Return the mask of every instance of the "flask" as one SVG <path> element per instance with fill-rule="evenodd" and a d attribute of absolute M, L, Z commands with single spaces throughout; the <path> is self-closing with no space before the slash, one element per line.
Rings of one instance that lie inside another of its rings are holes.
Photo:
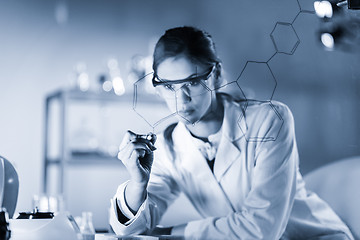
<path fill-rule="evenodd" d="M 90 212 L 83 212 L 82 215 L 82 217 L 80 231 L 83 238 L 83 240 L 94 240 L 95 238 L 95 230 L 92 221 L 92 213 Z"/>
<path fill-rule="evenodd" d="M 10 229 L 9 228 L 9 219 L 8 214 L 5 208 L 1 208 L 0 211 L 0 240 L 6 240 L 10 239 L 11 233 Z"/>

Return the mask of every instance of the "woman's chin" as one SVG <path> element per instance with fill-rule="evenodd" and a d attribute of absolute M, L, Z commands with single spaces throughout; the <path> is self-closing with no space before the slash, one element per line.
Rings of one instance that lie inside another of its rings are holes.
<path fill-rule="evenodd" d="M 190 124 L 196 124 L 199 120 L 199 118 L 193 114 L 189 114 L 178 112 L 177 115 L 177 117 L 179 120 L 180 121 L 187 125 Z"/>

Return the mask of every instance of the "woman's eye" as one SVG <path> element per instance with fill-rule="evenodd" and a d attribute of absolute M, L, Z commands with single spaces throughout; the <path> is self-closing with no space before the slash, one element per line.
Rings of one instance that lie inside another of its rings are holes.
<path fill-rule="evenodd" d="M 165 84 L 164 87 L 166 90 L 171 90 L 172 92 L 173 88 L 172 85 L 168 84 Z"/>
<path fill-rule="evenodd" d="M 191 86 L 195 86 L 199 85 L 200 82 L 198 81 L 193 81 L 189 82 L 190 87 Z"/>

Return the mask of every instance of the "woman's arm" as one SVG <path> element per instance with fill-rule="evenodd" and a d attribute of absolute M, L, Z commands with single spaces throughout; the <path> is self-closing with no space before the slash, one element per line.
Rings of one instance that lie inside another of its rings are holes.
<path fill-rule="evenodd" d="M 118 190 L 115 196 L 112 200 L 112 205 L 110 211 L 110 224 L 116 234 L 121 235 L 148 233 L 152 231 L 159 222 L 161 217 L 167 208 L 168 205 L 175 200 L 179 193 L 179 188 L 170 173 L 171 165 L 170 161 L 166 160 L 168 156 L 165 152 L 163 147 L 159 147 L 154 153 L 154 162 L 151 169 L 150 179 L 145 191 L 143 201 L 141 201 L 135 211 L 127 202 L 126 196 L 128 193 L 127 188 L 131 182 L 129 181 L 119 186 Z M 158 141 L 160 142 L 159 145 L 163 146 L 163 140 L 161 136 Z M 126 216 L 125 221 L 121 216 Z M 119 207 L 125 209 L 119 209 Z"/>

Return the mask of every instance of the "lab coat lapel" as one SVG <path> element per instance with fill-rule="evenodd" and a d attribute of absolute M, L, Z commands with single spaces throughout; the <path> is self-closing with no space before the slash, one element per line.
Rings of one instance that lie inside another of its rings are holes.
<path fill-rule="evenodd" d="M 239 104 L 231 103 L 224 101 L 225 110 L 222 128 L 222 136 L 217 152 L 215 160 L 214 169 L 214 175 L 219 183 L 221 179 L 226 172 L 235 160 L 240 158 L 241 151 L 234 143 L 244 137 L 247 128 L 245 125 L 241 125 L 244 121 L 238 121 L 243 115 L 242 106 Z"/>
<path fill-rule="evenodd" d="M 214 169 L 214 174 L 216 178 L 216 179 L 219 183 L 222 177 L 230 167 L 240 156 L 240 152 L 238 148 L 227 138 L 223 137 L 220 142 L 216 156 L 215 160 Z"/>
<path fill-rule="evenodd" d="M 178 170 L 182 169 L 182 179 L 184 186 L 192 188 L 184 191 L 192 191 L 188 198 L 196 198 L 193 202 L 201 215 L 206 216 L 223 216 L 224 214 L 232 211 L 232 206 L 224 192 L 211 171 L 206 160 L 194 144 L 192 144 L 192 137 L 183 124 L 179 123 L 174 132 L 174 141 L 178 141 L 175 145 L 182 148 L 178 149 L 180 156 L 180 163 L 181 165 Z"/>

